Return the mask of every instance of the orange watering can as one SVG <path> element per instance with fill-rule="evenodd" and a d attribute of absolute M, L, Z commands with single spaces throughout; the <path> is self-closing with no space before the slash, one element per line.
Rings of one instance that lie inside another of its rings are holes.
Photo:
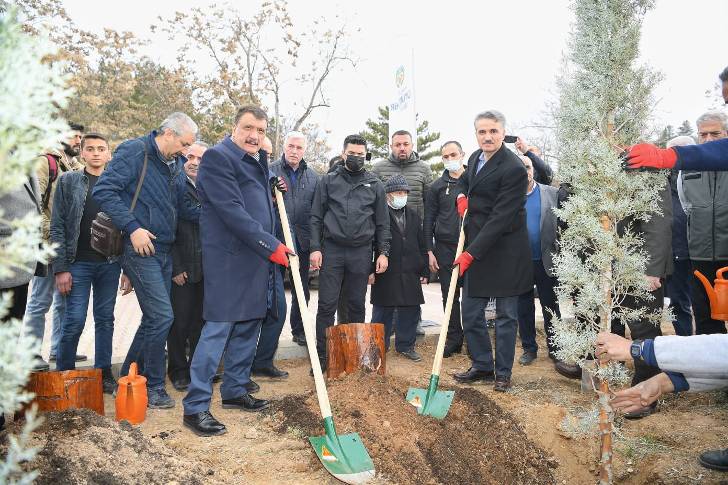
<path fill-rule="evenodd" d="M 143 376 L 137 374 L 137 363 L 131 363 L 128 375 L 123 377 L 119 378 L 116 398 L 115 402 L 116 406 L 116 421 L 125 420 L 132 424 L 141 424 L 145 419 L 148 401 L 146 386 L 147 379 Z"/>
<path fill-rule="evenodd" d="M 716 271 L 715 285 L 713 288 L 705 276 L 698 271 L 694 271 L 695 276 L 701 281 L 704 286 L 710 302 L 711 312 L 711 317 L 716 320 L 720 320 L 724 321 L 728 320 L 728 280 L 725 279 L 724 272 L 728 271 L 728 267 L 723 267 Z"/>

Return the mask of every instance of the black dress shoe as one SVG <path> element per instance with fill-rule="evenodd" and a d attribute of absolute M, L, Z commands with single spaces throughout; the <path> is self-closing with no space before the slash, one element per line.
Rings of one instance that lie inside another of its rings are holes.
<path fill-rule="evenodd" d="M 246 390 L 248 394 L 252 394 L 256 393 L 260 390 L 260 386 L 254 381 L 251 379 L 245 386 Z"/>
<path fill-rule="evenodd" d="M 698 460 L 701 465 L 707 468 L 720 471 L 728 471 L 728 449 L 722 449 L 718 450 L 712 450 L 704 452 L 700 454 Z"/>
<path fill-rule="evenodd" d="M 581 379 L 582 372 L 580 367 L 575 364 L 570 364 L 563 361 L 557 361 L 555 364 L 555 370 L 561 375 L 568 378 L 573 379 Z"/>
<path fill-rule="evenodd" d="M 446 344 L 443 355 L 444 358 L 448 358 L 453 356 L 454 354 L 458 354 L 462 352 L 462 345 L 453 345 L 451 346 Z"/>
<path fill-rule="evenodd" d="M 87 356 L 82 354 L 76 354 L 75 357 L 75 362 L 80 362 L 85 361 L 87 360 Z M 55 354 L 50 354 L 49 357 L 49 362 L 55 362 L 57 359 L 57 355 Z"/>
<path fill-rule="evenodd" d="M 175 390 L 182 392 L 187 390 L 190 384 L 190 379 L 188 378 L 179 378 L 181 379 L 176 379 L 172 380 L 172 384 Z"/>
<path fill-rule="evenodd" d="M 215 383 L 219 382 L 221 381 L 223 377 L 223 373 L 221 372 L 217 372 L 213 377 L 212 382 Z"/>
<path fill-rule="evenodd" d="M 216 436 L 224 434 L 227 432 L 225 425 L 216 420 L 209 411 L 204 411 L 200 413 L 188 415 L 184 415 L 183 420 L 183 424 L 199 436 Z"/>
<path fill-rule="evenodd" d="M 252 369 L 251 374 L 257 377 L 265 377 L 273 379 L 285 379 L 289 377 L 289 373 L 278 368 L 273 365 L 269 367 Z"/>
<path fill-rule="evenodd" d="M 453 376 L 455 380 L 461 383 L 491 383 L 495 381 L 495 376 L 493 371 L 484 371 L 475 369 L 471 367 L 471 368 L 466 371 L 461 373 L 457 373 Z"/>
<path fill-rule="evenodd" d="M 239 409 L 253 412 L 260 411 L 270 406 L 269 401 L 255 398 L 249 394 L 245 394 L 239 397 L 231 399 L 222 399 L 222 407 L 225 409 Z"/>
<path fill-rule="evenodd" d="M 292 340 L 292 341 L 300 346 L 306 346 L 307 344 L 305 336 L 301 335 L 293 335 Z"/>

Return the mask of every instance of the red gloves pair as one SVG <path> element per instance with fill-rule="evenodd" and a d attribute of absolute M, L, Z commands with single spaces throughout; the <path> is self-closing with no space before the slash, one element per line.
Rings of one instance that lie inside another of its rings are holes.
<path fill-rule="evenodd" d="M 283 244 L 281 242 L 278 246 L 274 252 L 269 256 L 269 260 L 274 263 L 287 267 L 289 266 L 288 255 L 294 255 L 295 252 Z"/>
<path fill-rule="evenodd" d="M 644 143 L 638 144 L 628 148 L 625 166 L 626 170 L 636 170 L 644 168 L 651 169 L 670 169 L 674 167 L 677 161 L 677 153 L 673 148 L 661 149 L 656 146 L 651 144 Z"/>

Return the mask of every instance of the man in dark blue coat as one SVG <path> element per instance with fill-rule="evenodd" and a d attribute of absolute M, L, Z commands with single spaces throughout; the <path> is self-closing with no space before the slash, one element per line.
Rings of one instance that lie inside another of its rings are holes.
<path fill-rule="evenodd" d="M 178 218 L 195 222 L 199 216 L 199 207 L 189 205 L 185 198 L 181 159 L 182 151 L 194 142 L 198 129 L 193 120 L 183 113 L 170 114 L 162 123 L 159 130 L 133 140 L 126 141 L 117 148 L 112 159 L 94 187 L 92 194 L 102 211 L 110 217 L 114 225 L 125 233 L 125 245 L 121 263 L 125 275 L 133 285 L 143 316 L 121 369 L 121 375 L 127 375 L 131 362 L 137 362 L 147 380 L 148 404 L 149 408 L 172 408 L 175 404 L 165 390 L 165 363 L 164 352 L 166 340 L 173 321 L 173 313 L 170 297 L 172 278 L 172 263 L 171 248 L 175 238 Z M 135 206 L 131 207 L 138 186 L 140 190 Z M 139 184 L 146 160 L 146 170 L 141 186 Z"/>
<path fill-rule="evenodd" d="M 288 266 L 287 254 L 293 253 L 274 236 L 276 219 L 270 186 L 277 185 L 285 191 L 285 183 L 269 174 L 266 153 L 261 150 L 267 126 L 267 114 L 257 106 L 244 106 L 238 110 L 232 135 L 206 151 L 201 162 L 197 182 L 201 205 L 200 225 L 205 286 L 203 316 L 206 321 L 191 364 L 189 392 L 183 401 L 184 409 L 183 423 L 199 435 L 208 436 L 224 434 L 227 429 L 208 412 L 212 395 L 212 381 L 221 359 L 225 354 L 223 381 L 220 388 L 223 407 L 253 411 L 263 410 L 269 402 L 252 397 L 246 388 L 250 381 L 250 372 L 262 323 L 269 312 L 277 307 L 278 292 L 274 291 L 281 272 L 276 269 L 276 264 Z"/>

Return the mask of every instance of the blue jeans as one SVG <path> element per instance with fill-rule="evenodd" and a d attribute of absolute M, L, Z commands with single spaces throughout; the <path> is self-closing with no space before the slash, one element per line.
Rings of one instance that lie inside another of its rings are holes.
<path fill-rule="evenodd" d="M 224 352 L 224 364 L 223 379 L 220 389 L 222 399 L 232 399 L 247 394 L 246 384 L 250 383 L 250 373 L 261 328 L 262 319 L 238 322 L 225 322 L 207 321 L 204 326 L 190 366 L 190 384 L 188 392 L 183 400 L 184 414 L 189 415 L 209 410 L 213 390 L 212 381 Z"/>
<path fill-rule="evenodd" d="M 114 322 L 114 310 L 120 273 L 120 265 L 116 262 L 112 263 L 104 262 L 86 262 L 79 261 L 72 263 L 70 269 L 72 280 L 71 292 L 66 296 L 66 312 L 63 321 L 62 335 L 59 344 L 57 358 L 57 370 L 70 370 L 75 369 L 75 357 L 79 340 L 86 322 L 90 293 L 93 287 L 93 312 L 95 327 L 95 350 L 94 367 L 103 369 L 111 367 L 112 346 Z"/>
<path fill-rule="evenodd" d="M 674 269 L 672 275 L 667 278 L 667 295 L 670 299 L 669 309 L 671 308 L 676 318 L 672 321 L 676 334 L 682 336 L 689 336 L 693 334 L 693 324 L 690 282 L 694 278 L 691 267 L 690 260 L 682 259 L 674 259 Z"/>
<path fill-rule="evenodd" d="M 122 268 L 132 282 L 142 313 L 142 319 L 130 347 L 120 372 L 121 376 L 127 375 L 131 362 L 137 362 L 147 380 L 148 389 L 163 389 L 165 385 L 165 345 L 174 317 L 171 303 L 172 257 L 168 247 L 155 243 L 155 254 L 146 258 L 135 253 L 131 245 L 127 245 L 122 259 Z"/>
<path fill-rule="evenodd" d="M 49 276 L 42 277 L 34 276 L 32 280 L 31 294 L 28 299 L 23 322 L 27 332 L 38 339 L 38 352 L 39 354 L 45 330 L 46 314 L 52 305 L 53 315 L 50 355 L 56 355 L 61 333 L 63 319 L 65 311 L 65 299 L 57 290 L 55 283 L 55 276 L 51 265 L 49 265 Z"/>
<path fill-rule="evenodd" d="M 395 333 L 395 349 L 399 352 L 405 352 L 415 349 L 417 323 L 419 323 L 420 305 L 410 306 L 401 306 L 397 307 L 373 305 L 371 323 L 383 323 L 385 328 L 385 350 L 389 350 L 390 339 L 393 332 Z M 395 319 L 395 310 L 397 317 Z"/>
<path fill-rule="evenodd" d="M 495 371 L 496 376 L 510 379 L 515 353 L 518 301 L 518 296 L 496 298 L 496 317 L 494 322 L 496 343 L 494 362 L 491 342 L 484 314 L 489 298 L 462 296 L 462 313 L 464 336 L 471 355 L 473 369 L 484 371 Z M 468 294 L 468 279 L 466 278 L 464 295 Z"/>

